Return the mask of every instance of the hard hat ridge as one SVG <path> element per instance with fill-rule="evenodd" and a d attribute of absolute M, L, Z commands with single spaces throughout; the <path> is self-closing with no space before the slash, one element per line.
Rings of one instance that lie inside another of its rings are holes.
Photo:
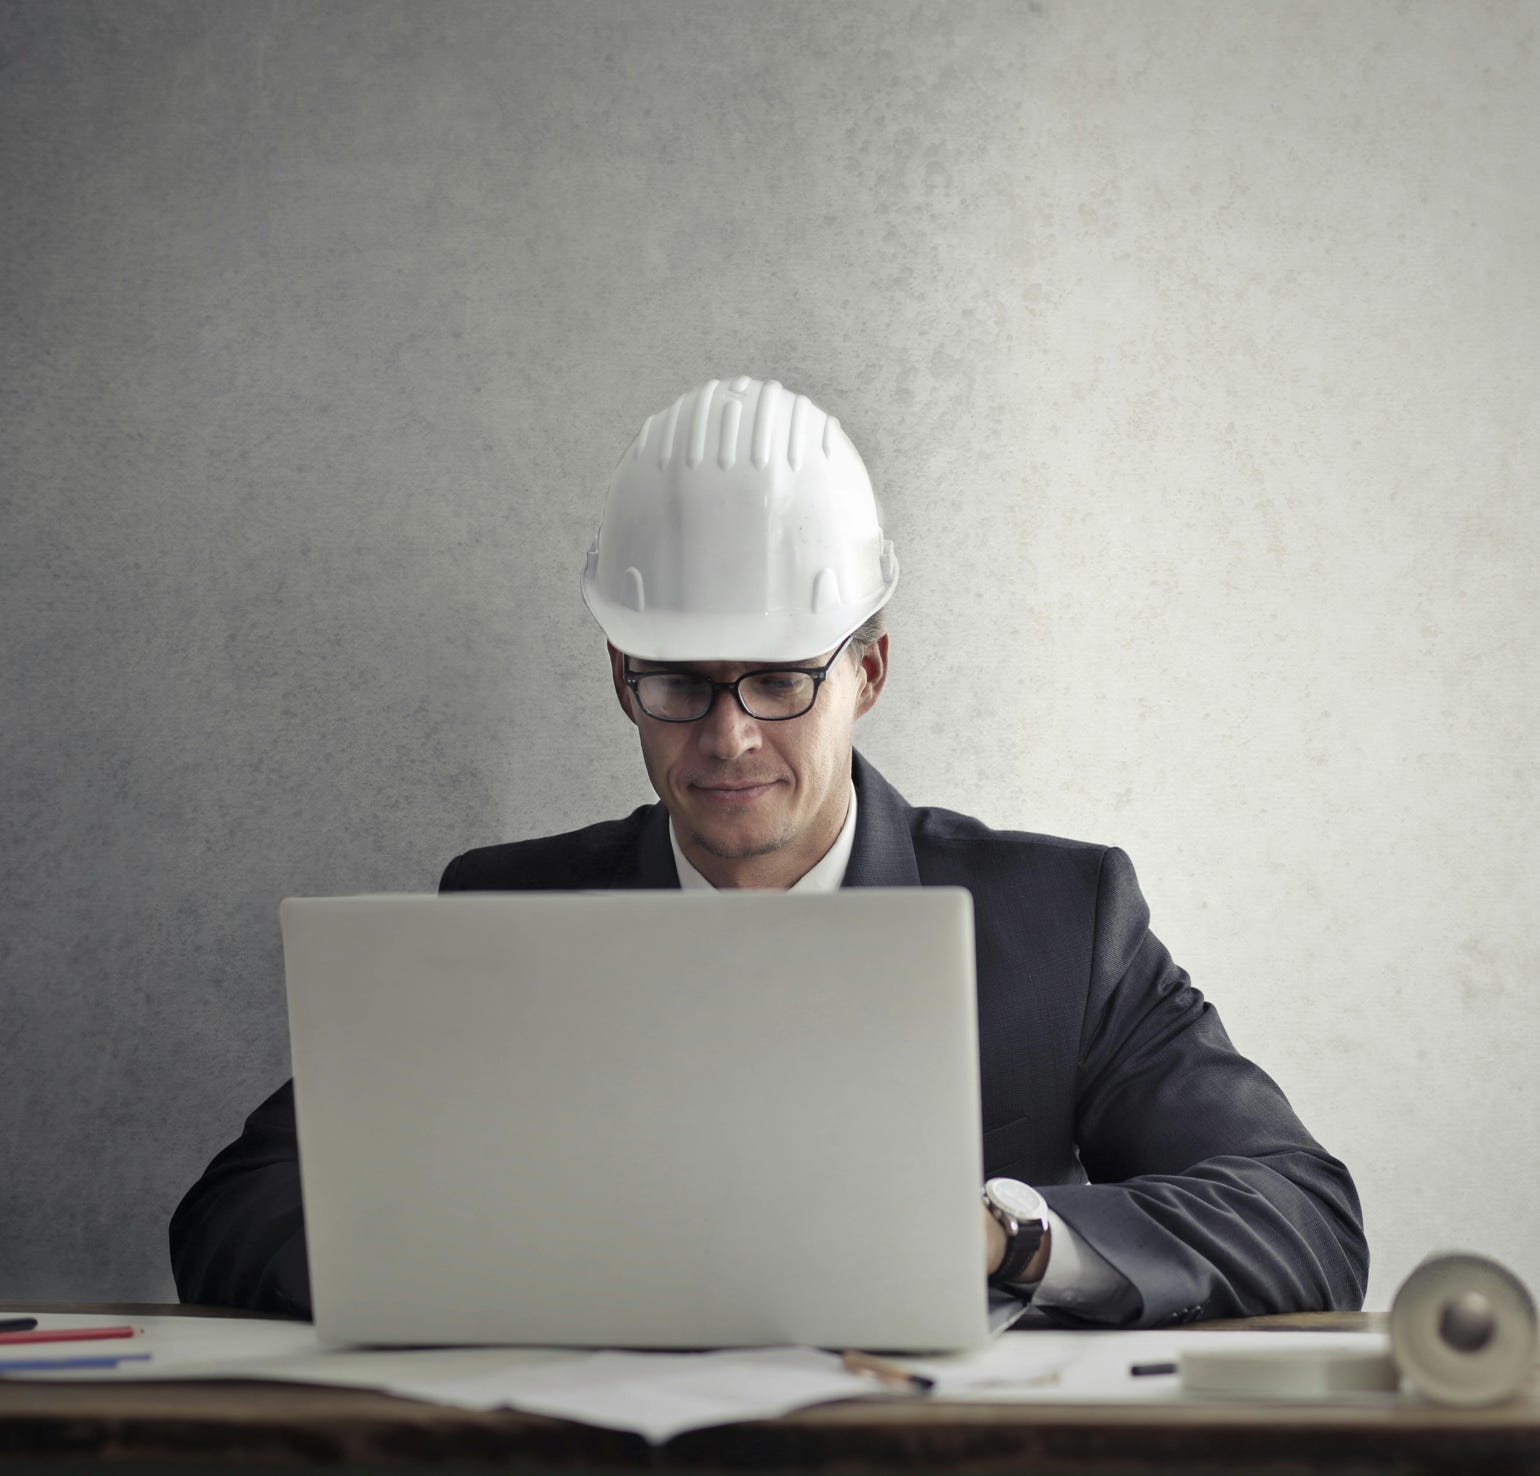
<path fill-rule="evenodd" d="M 720 470 L 731 470 L 741 458 L 758 471 L 769 467 L 775 447 L 793 471 L 800 470 L 810 441 L 816 439 L 820 453 L 829 458 L 841 429 L 838 419 L 819 410 L 804 394 L 789 395 L 778 381 L 759 382 L 739 376 L 718 401 L 715 394 L 723 382 L 715 379 L 681 396 L 664 411 L 648 416 L 632 444 L 632 453 L 639 461 L 651 446 L 656 446 L 657 470 L 668 470 L 681 450 L 685 468 L 693 470 L 706 461 L 714 411 L 719 410 L 715 460 Z M 754 402 L 747 437 L 743 437 L 745 407 L 752 392 Z M 678 433 L 681 420 L 687 423 L 682 443 Z M 810 434 L 821 416 L 821 432 Z"/>
<path fill-rule="evenodd" d="M 584 600 L 614 646 L 636 656 L 659 660 L 800 660 L 833 648 L 886 602 L 896 584 L 898 567 L 891 541 L 883 537 L 878 506 L 864 464 L 837 419 L 779 383 L 743 377 L 710 380 L 646 419 L 612 474 L 604 514 L 583 575 Z"/>

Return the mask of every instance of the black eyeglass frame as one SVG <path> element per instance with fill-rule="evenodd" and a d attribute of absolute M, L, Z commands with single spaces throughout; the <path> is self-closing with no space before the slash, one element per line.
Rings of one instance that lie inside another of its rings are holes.
<path fill-rule="evenodd" d="M 715 707 L 718 691 L 729 691 L 742 712 L 756 722 L 776 722 L 797 720 L 812 710 L 825 679 L 853 636 L 853 632 L 842 640 L 827 662 L 819 668 L 773 665 L 747 671 L 731 682 L 717 682 L 696 671 L 667 667 L 637 673 L 631 669 L 629 654 L 623 657 L 623 681 L 632 691 L 641 710 L 655 721 L 679 724 L 697 722 L 708 716 Z M 813 677 L 813 690 L 807 706 L 797 713 L 779 717 L 761 717 L 750 711 L 738 690 L 741 682 L 753 677 L 779 672 L 791 673 Z M 691 718 L 669 718 L 653 713 L 642 702 L 637 686 L 644 677 L 661 676 L 683 676 L 707 685 L 710 689 L 707 705 L 701 713 Z"/>

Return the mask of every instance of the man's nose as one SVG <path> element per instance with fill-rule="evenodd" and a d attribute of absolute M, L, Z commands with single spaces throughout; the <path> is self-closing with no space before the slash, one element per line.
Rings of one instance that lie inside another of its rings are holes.
<path fill-rule="evenodd" d="M 734 758 L 759 746 L 759 724 L 744 710 L 731 690 L 717 690 L 711 709 L 698 721 L 697 741 L 703 752 L 715 758 Z"/>

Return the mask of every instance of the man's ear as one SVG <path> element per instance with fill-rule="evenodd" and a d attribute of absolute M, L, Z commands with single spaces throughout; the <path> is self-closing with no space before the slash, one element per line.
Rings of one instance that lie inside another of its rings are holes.
<path fill-rule="evenodd" d="M 864 681 L 858 695 L 855 715 L 858 719 L 875 705 L 885 683 L 888 667 L 889 636 L 885 631 L 873 645 L 867 648 L 858 663 L 857 680 Z"/>
<path fill-rule="evenodd" d="M 606 648 L 610 659 L 613 682 L 617 700 L 630 721 L 635 724 L 636 720 L 632 707 L 632 694 L 624 679 L 624 656 L 610 643 L 606 641 Z"/>

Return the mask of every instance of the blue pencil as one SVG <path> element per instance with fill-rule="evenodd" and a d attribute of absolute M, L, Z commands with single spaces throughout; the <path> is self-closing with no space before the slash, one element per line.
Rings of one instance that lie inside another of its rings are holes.
<path fill-rule="evenodd" d="M 124 1355 L 92 1357 L 75 1357 L 47 1359 L 0 1360 L 0 1373 L 18 1371 L 35 1371 L 61 1369 L 95 1369 L 114 1368 L 119 1363 L 129 1361 L 146 1361 L 150 1359 L 150 1354 L 141 1353 Z"/>

